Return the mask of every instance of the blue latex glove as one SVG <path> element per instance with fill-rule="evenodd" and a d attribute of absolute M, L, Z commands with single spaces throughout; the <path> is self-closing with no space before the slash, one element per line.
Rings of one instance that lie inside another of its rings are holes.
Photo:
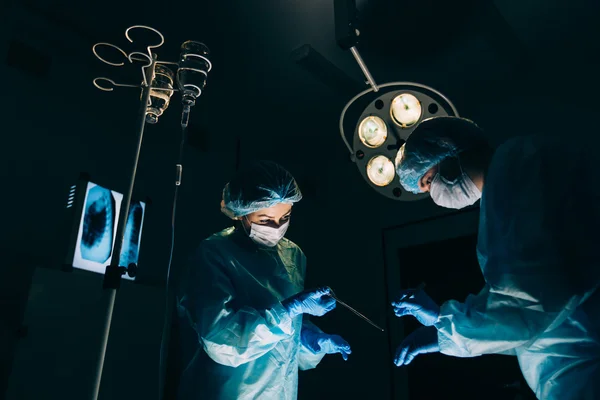
<path fill-rule="evenodd" d="M 405 290 L 399 294 L 396 301 L 392 302 L 394 312 L 397 317 L 401 317 L 407 315 L 413 315 L 422 324 L 426 326 L 431 326 L 435 324 L 439 316 L 440 308 L 423 290 Z"/>
<path fill-rule="evenodd" d="M 338 335 L 331 335 L 314 331 L 307 329 L 303 329 L 301 332 L 301 343 L 314 353 L 322 353 L 331 354 L 340 353 L 345 361 L 348 359 L 348 355 L 351 354 L 351 350 L 350 346 L 343 338 Z"/>
<path fill-rule="evenodd" d="M 397 349 L 394 360 L 394 364 L 397 366 L 408 365 L 417 355 L 421 354 L 439 352 L 440 348 L 438 342 L 438 338 L 437 329 L 434 327 L 421 327 L 406 337 Z"/>
<path fill-rule="evenodd" d="M 323 287 L 315 290 L 310 290 L 299 293 L 283 301 L 282 304 L 292 318 L 301 314 L 308 314 L 316 316 L 322 316 L 336 307 L 336 300 L 329 296 L 331 289 L 327 287 Z"/>

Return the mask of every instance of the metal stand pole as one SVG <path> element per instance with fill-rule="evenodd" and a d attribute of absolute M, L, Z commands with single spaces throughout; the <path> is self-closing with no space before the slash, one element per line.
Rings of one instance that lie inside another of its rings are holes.
<path fill-rule="evenodd" d="M 134 161 L 128 190 L 124 195 L 120 210 L 115 240 L 112 253 L 112 257 L 110 265 L 106 269 L 103 285 L 108 297 L 108 305 L 105 316 L 104 330 L 103 332 L 92 395 L 90 400 L 97 400 L 99 395 L 105 357 L 109 337 L 117 290 L 120 285 L 121 277 L 125 271 L 125 268 L 119 266 L 120 257 L 132 194 L 135 181 L 144 132 L 146 112 L 149 101 L 156 60 L 156 56 L 154 56 L 145 73 L 146 81 L 142 83 L 142 95 L 138 118 L 138 138 Z"/>

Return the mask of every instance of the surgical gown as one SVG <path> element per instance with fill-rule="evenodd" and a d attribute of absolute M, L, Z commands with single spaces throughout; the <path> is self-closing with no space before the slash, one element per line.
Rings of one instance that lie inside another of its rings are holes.
<path fill-rule="evenodd" d="M 493 158 L 487 175 L 481 203 L 477 254 L 486 284 L 479 294 L 469 296 L 464 303 L 449 301 L 442 305 L 440 316 L 436 324 L 441 352 L 452 356 L 469 357 L 492 353 L 516 355 L 525 378 L 537 397 L 545 400 L 600 399 L 600 350 L 599 329 L 600 321 L 598 231 L 600 224 L 599 189 L 595 157 L 591 149 L 570 144 L 563 140 L 529 137 L 514 139 L 499 147 Z"/>
<path fill-rule="evenodd" d="M 178 299 L 182 352 L 188 355 L 179 385 L 179 400 L 206 399 L 297 399 L 298 370 L 315 368 L 325 354 L 313 353 L 300 343 L 301 329 L 320 330 L 300 315 L 291 319 L 280 302 L 304 289 L 306 259 L 300 248 L 285 238 L 274 248 L 258 247 L 240 229 L 229 228 L 203 241 L 193 256 L 183 279 Z"/>

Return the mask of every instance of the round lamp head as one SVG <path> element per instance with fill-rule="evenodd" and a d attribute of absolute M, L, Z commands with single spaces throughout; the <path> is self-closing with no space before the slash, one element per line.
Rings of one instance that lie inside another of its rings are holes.
<path fill-rule="evenodd" d="M 394 165 L 390 159 L 382 155 L 378 155 L 370 159 L 367 165 L 367 175 L 369 179 L 374 185 L 382 187 L 390 184 L 394 180 L 395 174 L 395 169 Z"/>
<path fill-rule="evenodd" d="M 374 116 L 368 116 L 361 121 L 358 130 L 359 138 L 364 145 L 370 148 L 376 148 L 382 145 L 387 138 L 387 127 L 384 121 L 380 117 Z"/>
<path fill-rule="evenodd" d="M 397 153 L 396 155 L 394 165 L 395 163 L 395 168 L 397 169 L 403 157 L 405 148 L 405 142 L 400 148 Z"/>
<path fill-rule="evenodd" d="M 403 128 L 409 128 L 416 124 L 421 119 L 422 111 L 421 102 L 413 95 L 409 93 L 403 93 L 393 98 L 390 108 L 391 117 L 396 124 Z"/>

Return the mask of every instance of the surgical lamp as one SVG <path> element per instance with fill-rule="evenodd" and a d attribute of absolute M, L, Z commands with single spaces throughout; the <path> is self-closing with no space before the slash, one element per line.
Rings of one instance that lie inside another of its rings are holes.
<path fill-rule="evenodd" d="M 435 89 L 421 84 L 409 82 L 391 82 L 378 85 L 368 69 L 357 48 L 360 35 L 355 0 L 334 0 L 336 41 L 343 50 L 350 50 L 366 79 L 369 88 L 357 94 L 343 108 L 339 122 L 340 135 L 351 155 L 351 159 L 357 166 L 360 173 L 370 186 L 379 193 L 393 200 L 412 201 L 425 198 L 428 194 L 415 194 L 405 191 L 400 184 L 396 171 L 396 167 L 401 158 L 404 144 L 420 122 L 431 117 L 444 116 L 459 116 L 457 110 L 449 99 Z M 347 112 L 354 103 L 370 94 L 370 101 L 363 109 L 358 119 L 355 120 L 355 127 L 351 146 L 345 131 L 344 125 Z"/>

